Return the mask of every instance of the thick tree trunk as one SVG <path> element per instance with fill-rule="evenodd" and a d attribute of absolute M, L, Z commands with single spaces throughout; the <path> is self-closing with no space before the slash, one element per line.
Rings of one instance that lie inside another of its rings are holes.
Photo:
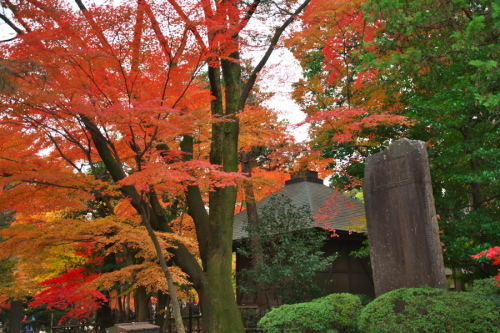
<path fill-rule="evenodd" d="M 231 333 L 244 332 L 243 324 L 239 310 L 237 306 L 232 280 L 232 215 L 234 208 L 234 201 L 233 197 L 235 190 L 234 186 L 218 189 L 213 195 L 212 200 L 218 199 L 219 204 L 213 207 L 219 207 L 210 212 L 210 233 L 209 254 L 207 258 L 205 273 L 207 278 L 207 285 L 204 287 L 200 296 L 200 303 L 203 316 L 203 326 L 204 332 L 211 333 Z"/>
<path fill-rule="evenodd" d="M 244 328 L 240 312 L 237 305 L 232 280 L 232 242 L 234 209 L 236 201 L 236 188 L 232 186 L 222 187 L 209 194 L 210 210 L 208 233 L 209 240 L 206 246 L 207 255 L 201 255 L 205 260 L 204 267 L 207 283 L 200 294 L 204 333 L 244 333 Z M 221 65 L 225 91 L 225 108 L 223 108 L 222 97 L 222 89 L 219 68 L 210 68 L 209 76 L 212 94 L 215 98 L 211 105 L 213 116 L 227 116 L 228 122 L 213 124 L 210 160 L 212 164 L 222 165 L 223 172 L 238 172 L 238 146 L 239 124 L 236 114 L 240 111 L 239 102 L 241 91 L 241 70 L 239 62 L 239 55 L 236 51 L 231 56 L 235 61 L 222 60 Z"/>

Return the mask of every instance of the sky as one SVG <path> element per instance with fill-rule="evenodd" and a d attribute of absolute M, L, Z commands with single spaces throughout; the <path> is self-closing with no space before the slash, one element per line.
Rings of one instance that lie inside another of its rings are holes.
<path fill-rule="evenodd" d="M 278 112 L 280 120 L 284 119 L 288 120 L 290 124 L 294 125 L 303 121 L 306 117 L 305 113 L 301 111 L 299 105 L 292 100 L 291 93 L 293 90 L 292 85 L 301 78 L 301 71 L 299 62 L 295 58 L 290 51 L 284 48 L 280 48 L 275 50 L 272 55 L 267 66 L 263 71 L 260 80 L 268 85 L 263 87 L 266 92 L 274 92 L 274 96 L 266 103 L 268 107 Z M 308 138 L 307 125 L 303 125 L 299 127 L 294 126 L 292 132 L 297 141 L 303 141 Z"/>

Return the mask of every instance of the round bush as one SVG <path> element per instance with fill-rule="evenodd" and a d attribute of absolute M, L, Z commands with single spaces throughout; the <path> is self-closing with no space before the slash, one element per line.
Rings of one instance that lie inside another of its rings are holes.
<path fill-rule="evenodd" d="M 447 292 L 441 289 L 427 288 L 402 288 L 382 295 L 369 304 L 363 309 L 359 318 L 359 328 L 361 332 L 368 333 L 398 332 L 457 333 L 483 333 L 500 331 L 500 317 L 499 308 L 489 300 L 476 297 L 472 294 L 464 293 Z"/>
<path fill-rule="evenodd" d="M 259 326 L 264 328 L 266 333 L 312 333 L 316 332 L 327 333 L 352 333 L 357 332 L 357 319 L 361 311 L 362 305 L 359 297 L 349 294 L 334 294 L 309 302 L 286 305 L 273 309 L 262 318 L 259 322 Z"/>

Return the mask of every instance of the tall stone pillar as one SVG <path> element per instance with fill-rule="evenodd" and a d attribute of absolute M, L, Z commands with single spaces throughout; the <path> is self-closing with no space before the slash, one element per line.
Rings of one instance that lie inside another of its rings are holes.
<path fill-rule="evenodd" d="M 386 150 L 368 157 L 365 168 L 364 196 L 375 291 L 376 296 L 398 288 L 427 286 L 446 289 L 447 285 L 431 183 L 428 159 L 425 143 L 421 141 L 402 139 L 392 143 Z"/>

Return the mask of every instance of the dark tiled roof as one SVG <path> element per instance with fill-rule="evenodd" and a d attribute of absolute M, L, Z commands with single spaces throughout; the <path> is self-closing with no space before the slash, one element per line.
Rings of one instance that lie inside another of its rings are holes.
<path fill-rule="evenodd" d="M 361 219 L 365 217 L 364 205 L 357 200 L 346 196 L 335 190 L 324 185 L 321 180 L 319 183 L 317 177 L 310 177 L 306 174 L 307 177 L 294 178 L 286 182 L 285 186 L 276 192 L 260 201 L 257 205 L 258 209 L 266 205 L 272 196 L 280 195 L 284 195 L 289 197 L 295 206 L 299 206 L 308 205 L 313 213 L 316 223 L 310 227 L 319 227 L 338 230 L 353 230 L 352 226 L 359 224 Z M 243 211 L 235 215 L 233 237 L 234 240 L 247 237 L 244 228 L 247 222 L 247 212 Z"/>

